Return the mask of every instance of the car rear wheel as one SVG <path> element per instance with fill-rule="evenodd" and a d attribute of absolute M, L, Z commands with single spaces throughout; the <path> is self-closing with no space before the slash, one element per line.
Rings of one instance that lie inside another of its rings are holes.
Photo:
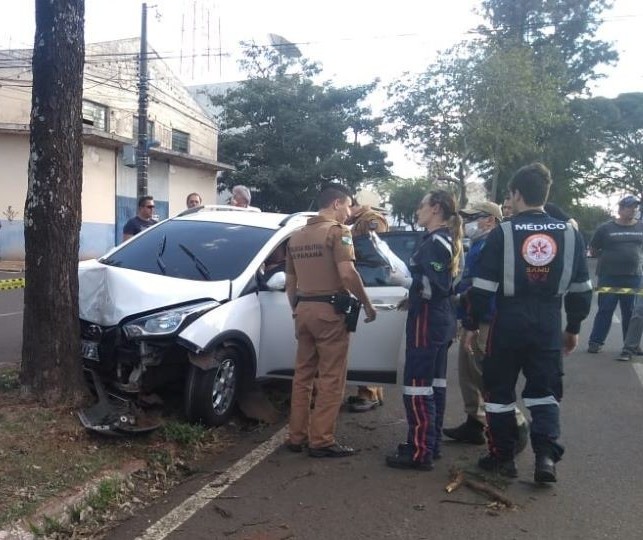
<path fill-rule="evenodd" d="M 238 350 L 232 347 L 222 347 L 215 352 L 215 365 L 212 369 L 203 370 L 195 365 L 191 364 L 186 383 L 185 402 L 186 415 L 190 421 L 203 423 L 208 426 L 220 426 L 228 422 L 233 412 L 238 398 L 241 380 L 241 356 Z"/>

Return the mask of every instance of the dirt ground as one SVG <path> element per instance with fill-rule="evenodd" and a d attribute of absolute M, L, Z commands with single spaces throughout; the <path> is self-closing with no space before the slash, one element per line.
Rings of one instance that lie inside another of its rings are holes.
<path fill-rule="evenodd" d="M 17 372 L 13 370 L 0 371 L 0 510 L 0 529 L 20 520 L 38 536 L 50 538 L 97 538 L 115 522 L 128 516 L 138 507 L 167 492 L 171 487 L 197 472 L 198 462 L 205 456 L 210 456 L 234 444 L 240 433 L 252 429 L 262 429 L 262 423 L 243 418 L 236 419 L 228 426 L 216 429 L 207 429 L 182 422 L 179 417 L 167 416 L 163 427 L 150 434 L 127 438 L 106 437 L 87 432 L 81 425 L 75 411 L 62 408 L 45 408 L 19 398 Z M 53 500 L 59 499 L 91 480 L 105 476 L 106 472 L 118 470 L 133 463 L 143 464 L 125 482 L 101 481 L 92 496 L 62 519 L 41 518 L 43 509 Z"/>

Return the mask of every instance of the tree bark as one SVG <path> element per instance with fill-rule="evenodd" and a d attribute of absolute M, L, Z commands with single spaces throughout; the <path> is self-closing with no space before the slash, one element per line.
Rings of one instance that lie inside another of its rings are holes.
<path fill-rule="evenodd" d="M 84 0 L 36 0 L 36 28 L 32 63 L 33 79 L 28 186 L 24 217 L 26 259 L 21 380 L 23 394 L 32 395 L 45 405 L 64 404 L 77 404 L 84 393 L 80 358 L 78 302 L 78 264 L 81 206 L 83 143 L 82 136 L 82 98 L 84 55 Z"/>

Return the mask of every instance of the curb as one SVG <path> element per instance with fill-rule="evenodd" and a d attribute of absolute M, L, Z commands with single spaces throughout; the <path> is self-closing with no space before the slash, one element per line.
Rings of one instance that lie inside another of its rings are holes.
<path fill-rule="evenodd" d="M 25 269 L 25 261 L 16 261 L 0 260 L 0 272 L 9 272 L 24 273 Z"/>
<path fill-rule="evenodd" d="M 125 463 L 119 470 L 110 470 L 102 472 L 99 476 L 88 481 L 84 484 L 75 488 L 71 488 L 54 499 L 43 504 L 31 515 L 15 522 L 0 531 L 0 540 L 35 540 L 36 536 L 31 531 L 29 525 L 31 523 L 41 526 L 46 518 L 66 523 L 68 519 L 68 511 L 74 507 L 80 504 L 95 492 L 101 482 L 108 479 L 126 480 L 133 474 L 147 468 L 147 463 L 143 460 L 135 460 Z"/>

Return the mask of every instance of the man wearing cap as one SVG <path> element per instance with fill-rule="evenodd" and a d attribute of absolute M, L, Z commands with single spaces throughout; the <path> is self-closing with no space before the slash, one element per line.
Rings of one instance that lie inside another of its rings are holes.
<path fill-rule="evenodd" d="M 590 249 L 598 258 L 597 270 L 598 287 L 609 287 L 635 289 L 639 287 L 641 282 L 641 266 L 643 251 L 643 224 L 636 219 L 636 214 L 640 201 L 631 194 L 619 200 L 618 218 L 605 223 L 598 227 L 590 243 Z M 598 307 L 588 345 L 588 352 L 597 353 L 601 350 L 610 328 L 616 305 L 620 303 L 623 339 L 626 338 L 635 298 L 635 294 L 618 294 L 609 292 L 598 294 Z"/>
<path fill-rule="evenodd" d="M 494 298 L 489 301 L 488 310 L 480 320 L 479 331 L 473 344 L 471 352 L 464 347 L 464 340 L 460 340 L 458 355 L 458 377 L 466 415 L 466 421 L 457 427 L 443 429 L 444 435 L 458 442 L 480 445 L 485 443 L 484 432 L 486 421 L 483 396 L 482 365 L 489 330 L 495 306 Z M 462 277 L 455 290 L 456 298 L 462 299 L 458 307 L 458 319 L 463 321 L 471 309 L 467 302 L 467 292 L 472 286 L 473 277 L 478 270 L 481 254 L 489 234 L 502 220 L 503 216 L 500 207 L 495 203 L 484 201 L 473 205 L 460 211 L 464 221 L 464 233 L 471 241 L 471 245 L 466 255 Z M 516 419 L 519 431 L 518 453 L 525 448 L 528 438 L 528 425 L 522 412 L 516 406 Z"/>
<path fill-rule="evenodd" d="M 381 213 L 381 209 L 372 207 L 371 204 L 377 201 L 379 197 L 374 193 L 362 190 L 357 192 L 354 198 L 350 216 L 347 224 L 352 224 L 351 233 L 353 239 L 362 236 L 367 236 L 372 232 L 379 233 L 388 232 L 389 226 L 385 218 Z M 348 397 L 349 411 L 354 412 L 365 412 L 373 409 L 383 404 L 383 388 L 376 386 L 359 386 L 357 395 Z"/>

